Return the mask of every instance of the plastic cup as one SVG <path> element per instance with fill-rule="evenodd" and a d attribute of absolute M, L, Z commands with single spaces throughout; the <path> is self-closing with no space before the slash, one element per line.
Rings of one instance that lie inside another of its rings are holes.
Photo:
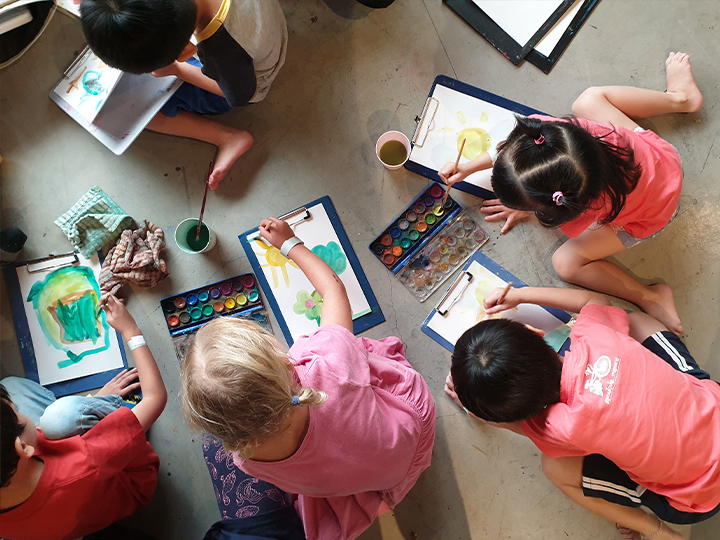
<path fill-rule="evenodd" d="M 207 223 L 203 221 L 203 226 L 208 228 L 209 238 L 207 243 L 202 249 L 196 250 L 190 247 L 187 242 L 187 235 L 190 230 L 196 230 L 198 225 L 198 218 L 189 218 L 182 221 L 176 228 L 174 237 L 177 245 L 184 253 L 194 254 L 205 253 L 211 250 L 215 245 L 217 241 L 217 237 Z"/>
<path fill-rule="evenodd" d="M 385 168 L 389 170 L 397 170 L 403 167 L 409 157 L 411 149 L 410 142 L 406 135 L 397 131 L 388 131 L 379 138 L 376 144 L 376 155 Z M 394 165 L 390 165 L 382 161 L 380 157 L 380 150 L 384 144 L 389 141 L 400 141 L 405 147 L 407 155 L 405 159 L 402 163 Z"/>

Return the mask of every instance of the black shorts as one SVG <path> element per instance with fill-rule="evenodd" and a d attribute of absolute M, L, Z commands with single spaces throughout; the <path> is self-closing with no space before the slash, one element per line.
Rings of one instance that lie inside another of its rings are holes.
<path fill-rule="evenodd" d="M 612 461 L 599 454 L 592 454 L 584 458 L 582 476 L 583 494 L 588 497 L 600 498 L 613 503 L 631 507 L 647 507 L 661 519 L 667 522 L 681 525 L 697 523 L 706 520 L 720 512 L 720 505 L 711 511 L 703 513 L 682 512 L 672 507 L 666 497 L 648 490 L 634 481 Z M 709 374 L 700 368 L 678 336 L 670 332 L 666 331 L 654 334 L 643 342 L 644 346 L 677 370 L 700 379 L 710 379 Z"/>

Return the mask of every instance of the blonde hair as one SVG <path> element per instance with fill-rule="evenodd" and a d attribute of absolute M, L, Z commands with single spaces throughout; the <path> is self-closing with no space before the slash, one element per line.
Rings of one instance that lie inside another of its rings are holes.
<path fill-rule="evenodd" d="M 300 405 L 318 406 L 327 400 L 326 393 L 307 387 L 301 387 L 293 377 L 292 366 L 288 356 L 274 336 L 255 323 L 241 318 L 220 317 L 206 325 L 198 332 L 186 356 L 182 374 L 181 397 L 183 412 L 187 422 L 191 427 L 208 432 L 222 440 L 227 450 L 240 452 L 243 457 L 251 457 L 254 445 L 281 432 L 284 428 L 294 396 L 298 396 Z"/>

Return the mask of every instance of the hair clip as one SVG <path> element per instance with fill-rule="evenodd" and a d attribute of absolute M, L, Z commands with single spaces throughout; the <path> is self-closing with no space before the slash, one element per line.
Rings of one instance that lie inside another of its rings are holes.
<path fill-rule="evenodd" d="M 299 396 L 293 396 L 292 399 L 291 405 L 293 406 L 297 406 L 300 405 L 300 400 Z"/>
<path fill-rule="evenodd" d="M 534 141 L 536 145 L 541 145 L 543 142 L 544 144 L 545 139 L 544 135 L 541 134 L 537 139 L 534 139 Z"/>
<path fill-rule="evenodd" d="M 557 191 L 552 195 L 552 199 L 556 204 L 558 206 L 562 206 L 564 201 L 564 196 L 562 192 L 561 191 Z"/>

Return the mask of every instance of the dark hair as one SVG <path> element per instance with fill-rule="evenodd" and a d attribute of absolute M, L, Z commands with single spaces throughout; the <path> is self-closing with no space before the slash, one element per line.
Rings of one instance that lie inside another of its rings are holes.
<path fill-rule="evenodd" d="M 465 407 L 478 417 L 491 422 L 515 422 L 528 419 L 539 413 L 547 406 L 560 401 L 560 384 L 562 364 L 558 356 L 542 337 L 518 322 L 505 319 L 493 319 L 479 323 L 465 332 L 456 343 L 452 357 L 451 373 L 457 395 Z"/>
<path fill-rule="evenodd" d="M 90 47 L 99 58 L 110 66 L 126 72 L 138 74 L 147 73 L 172 64 L 183 51 L 195 29 L 197 14 L 197 9 L 194 0 L 82 0 L 80 7 L 83 32 Z"/>
<path fill-rule="evenodd" d="M 20 459 L 15 449 L 15 443 L 17 438 L 24 430 L 25 426 L 19 423 L 18 417 L 12 406 L 12 402 L 7 391 L 3 385 L 0 385 L 0 487 L 4 488 L 8 486 L 12 477 L 15 473 Z"/>
<path fill-rule="evenodd" d="M 499 148 L 500 152 L 494 164 L 491 181 L 493 189 L 499 200 L 509 208 L 534 212 L 545 227 L 556 227 L 576 218 L 589 208 L 602 209 L 609 205 L 610 211 L 600 222 L 604 224 L 614 221 L 625 205 L 628 194 L 634 190 L 641 174 L 641 169 L 634 159 L 634 150 L 630 147 L 621 147 L 604 140 L 613 130 L 601 136 L 594 136 L 578 124 L 576 120 L 567 117 L 564 121 L 544 121 L 534 118 L 516 116 L 517 123 L 505 142 Z M 556 192 L 563 192 L 556 202 L 553 197 Z"/>

